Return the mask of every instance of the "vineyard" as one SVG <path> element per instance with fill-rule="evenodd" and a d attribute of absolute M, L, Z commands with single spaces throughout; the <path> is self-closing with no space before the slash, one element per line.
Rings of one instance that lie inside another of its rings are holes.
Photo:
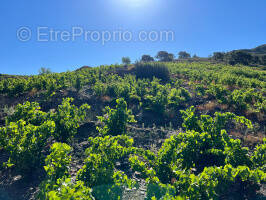
<path fill-rule="evenodd" d="M 124 66 L 120 65 L 102 66 L 94 68 L 85 68 L 71 72 L 46 74 L 33 76 L 10 77 L 0 76 L 0 200 L 26 200 L 30 199 L 49 200 L 95 200 L 142 199 L 152 200 L 243 199 L 266 199 L 266 71 L 260 68 L 238 65 L 213 64 L 206 62 L 179 63 L 171 62 L 151 62 Z"/>

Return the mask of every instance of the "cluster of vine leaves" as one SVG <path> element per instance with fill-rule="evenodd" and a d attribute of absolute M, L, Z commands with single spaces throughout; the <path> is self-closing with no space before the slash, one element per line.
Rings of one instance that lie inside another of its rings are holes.
<path fill-rule="evenodd" d="M 146 199 L 217 199 L 225 193 L 238 182 L 245 186 L 244 192 L 254 192 L 259 188 L 259 184 L 266 181 L 265 168 L 266 164 L 265 160 L 266 140 L 264 140 L 264 144 L 258 145 L 255 151 L 250 156 L 248 149 L 242 147 L 240 141 L 231 139 L 225 131 L 226 125 L 233 122 L 245 125 L 250 129 L 252 126 L 251 122 L 243 117 L 239 117 L 231 113 L 216 113 L 214 117 L 203 115 L 198 118 L 195 114 L 195 109 L 192 107 L 182 112 L 184 121 L 183 126 L 186 132 L 175 135 L 166 140 L 157 154 L 141 148 L 137 148 L 133 146 L 133 139 L 127 136 L 125 131 L 121 135 L 115 134 L 116 130 L 124 131 L 127 123 L 134 122 L 133 117 L 127 108 L 126 103 L 123 99 L 118 99 L 116 109 L 107 108 L 105 116 L 99 118 L 102 123 L 102 127 L 97 128 L 104 137 L 89 138 L 89 147 L 86 151 L 87 158 L 84 165 L 77 174 L 77 178 L 75 183 L 71 182 L 71 178 L 66 171 L 57 176 L 55 187 L 45 192 L 46 198 L 63 199 L 79 194 L 79 199 L 120 199 L 125 188 L 138 187 L 138 184 L 124 172 L 117 169 L 116 163 L 127 160 L 132 170 L 140 173 L 141 178 L 145 179 L 147 184 Z M 54 164 L 52 168 L 61 167 L 67 165 L 63 163 L 67 156 L 63 154 L 62 159 L 62 164 L 58 165 Z M 61 170 L 49 169 L 49 156 L 46 160 L 47 168 L 46 166 L 47 173 Z M 48 183 L 44 182 L 46 187 L 53 178 L 48 176 Z M 53 148 L 50 156 L 54 156 Z M 116 123 L 124 120 L 124 123 Z M 67 155 L 67 150 L 63 150 Z M 121 127 L 112 125 L 121 125 Z"/>

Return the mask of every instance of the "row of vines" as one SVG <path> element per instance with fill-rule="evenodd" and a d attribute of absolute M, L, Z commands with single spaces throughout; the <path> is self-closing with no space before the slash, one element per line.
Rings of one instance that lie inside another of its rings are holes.
<path fill-rule="evenodd" d="M 207 115 L 196 116 L 194 107 L 181 111 L 183 120 L 183 132 L 175 135 L 165 141 L 157 153 L 142 148 L 134 147 L 134 140 L 127 135 L 127 124 L 136 122 L 124 99 L 117 99 L 115 108 L 106 107 L 104 116 L 99 116 L 99 123 L 97 129 L 100 136 L 93 138 L 89 138 L 89 148 L 85 150 L 86 157 L 84 165 L 73 178 L 70 174 L 71 152 L 71 141 L 77 132 L 77 128 L 85 119 L 89 111 L 89 105 L 84 105 L 78 108 L 71 104 L 71 99 L 65 99 L 56 111 L 46 113 L 42 111 L 37 103 L 27 103 L 17 106 L 14 114 L 8 117 L 6 121 L 6 126 L 0 129 L 1 136 L 0 141 L 1 147 L 9 153 L 9 159 L 2 167 L 16 169 L 25 176 L 37 167 L 44 167 L 47 174 L 45 180 L 41 183 L 37 198 L 55 200 L 62 199 L 120 199 L 126 188 L 138 188 L 138 183 L 132 176 L 117 168 L 117 162 L 128 160 L 130 170 L 138 172 L 139 176 L 144 179 L 147 185 L 146 199 L 217 199 L 230 192 L 233 187 L 240 184 L 242 188 L 236 188 L 242 196 L 253 194 L 259 189 L 261 183 L 266 183 L 266 140 L 251 153 L 248 148 L 241 146 L 240 140 L 236 140 L 229 137 L 226 131 L 227 124 L 239 124 L 248 128 L 252 128 L 252 122 L 243 117 L 239 117 L 232 113 L 215 113 L 214 117 Z M 45 157 L 44 153 L 47 145 L 50 145 L 50 154 Z"/>
<path fill-rule="evenodd" d="M 162 82 L 158 79 L 152 79 L 153 75 L 160 78 L 165 69 L 153 74 L 152 68 L 158 69 L 157 64 L 152 64 L 148 67 L 137 67 L 136 76 L 132 73 L 121 77 L 114 72 L 121 67 L 117 66 L 104 66 L 97 68 L 80 70 L 75 72 L 57 73 L 46 75 L 34 76 L 26 78 L 11 78 L 0 81 L 0 93 L 4 95 L 15 96 L 24 95 L 33 91 L 45 94 L 47 98 L 53 96 L 57 91 L 69 88 L 75 88 L 78 92 L 85 86 L 90 87 L 96 96 L 108 96 L 116 98 L 124 98 L 127 102 L 141 105 L 146 109 L 155 110 L 162 114 L 169 108 L 175 108 L 189 101 L 191 94 L 195 95 L 204 96 L 208 95 L 208 97 L 216 99 L 219 103 L 228 105 L 233 109 L 241 114 L 248 110 L 259 113 L 266 113 L 265 83 L 266 75 L 265 71 L 254 68 L 241 66 L 237 67 L 216 64 L 218 65 L 203 63 L 194 63 L 190 64 L 182 63 L 167 63 L 160 66 L 171 72 L 171 77 L 166 76 L 170 80 Z M 139 74 L 145 74 L 144 68 L 148 68 L 148 73 L 150 73 L 150 80 L 146 73 L 145 79 L 139 79 Z"/>
<path fill-rule="evenodd" d="M 257 68 L 252 68 L 244 66 L 229 66 L 217 64 L 199 63 L 152 63 L 141 66 L 136 66 L 128 73 L 117 75 L 122 66 L 103 66 L 98 68 L 86 69 L 73 72 L 59 73 L 19 78 L 1 79 L 0 84 L 0 94 L 10 98 L 26 95 L 33 92 L 46 94 L 47 100 L 59 91 L 71 88 L 75 88 L 77 92 L 87 89 L 93 93 L 94 97 L 100 99 L 108 95 L 112 100 L 112 106 L 105 107 L 102 116 L 98 116 L 96 125 L 97 137 L 88 137 L 88 146 L 84 152 L 83 166 L 78 169 L 77 173 L 73 174 L 71 170 L 74 155 L 73 146 L 79 127 L 90 120 L 91 106 L 86 104 L 79 106 L 73 105 L 73 98 L 65 98 L 57 108 L 44 112 L 37 102 L 26 102 L 17 105 L 12 113 L 6 117 L 5 125 L 0 128 L 0 150 L 8 154 L 8 159 L 0 165 L 0 170 L 12 169 L 24 176 L 28 176 L 37 168 L 44 168 L 46 175 L 39 186 L 36 198 L 42 200 L 71 200 L 75 199 L 92 200 L 115 200 L 122 199 L 126 191 L 138 190 L 140 186 L 139 179 L 144 180 L 146 188 L 145 195 L 146 200 L 165 199 L 227 199 L 233 197 L 240 199 L 244 199 L 255 194 L 266 181 L 266 139 L 254 149 L 244 147 L 239 139 L 234 139 L 229 136 L 230 129 L 236 126 L 246 130 L 254 130 L 252 122 L 248 119 L 242 116 L 247 110 L 265 116 L 266 110 L 265 83 L 266 72 Z M 182 118 L 180 130 L 164 141 L 160 148 L 154 151 L 136 145 L 128 132 L 128 124 L 137 123 L 137 118 L 131 108 L 136 108 L 140 110 L 156 113 L 158 117 L 166 118 L 173 114 L 172 118 Z M 219 104 L 228 106 L 231 112 L 216 112 L 212 116 L 208 115 L 198 114 L 193 104 L 194 99 L 209 100 L 216 100 Z M 126 163 L 123 168 L 119 163 Z"/>

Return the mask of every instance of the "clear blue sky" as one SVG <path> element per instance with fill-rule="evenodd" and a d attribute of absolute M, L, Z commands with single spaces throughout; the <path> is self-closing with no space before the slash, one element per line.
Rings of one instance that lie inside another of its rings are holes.
<path fill-rule="evenodd" d="M 36 74 L 41 67 L 51 68 L 55 72 L 61 72 L 78 68 L 84 65 L 95 66 L 103 64 L 120 63 L 122 56 L 128 56 L 134 61 L 144 54 L 149 54 L 153 56 L 160 50 L 165 50 L 175 54 L 182 50 L 201 56 L 207 56 L 216 51 L 229 51 L 234 49 L 251 48 L 266 43 L 266 0 L 260 0 L 136 0 L 12 0 L 1 0 L 0 9 L 0 23 L 1 27 L 0 38 L 0 73 L 11 74 Z M 127 42 L 123 41 L 111 41 L 102 46 L 102 42 L 85 41 L 81 38 L 71 41 L 65 42 L 61 40 L 57 41 L 43 42 L 37 41 L 37 27 L 45 27 L 61 31 L 65 30 L 70 32 L 72 27 L 81 27 L 85 30 L 96 31 L 104 31 L 127 30 L 137 34 L 140 30 L 149 31 L 158 31 L 169 30 L 174 31 L 175 35 L 174 41 L 159 41 L 155 42 L 149 41 L 144 42 L 136 41 Z M 32 38 L 26 42 L 19 41 L 17 37 L 17 30 L 21 27 L 29 27 L 32 32 Z"/>

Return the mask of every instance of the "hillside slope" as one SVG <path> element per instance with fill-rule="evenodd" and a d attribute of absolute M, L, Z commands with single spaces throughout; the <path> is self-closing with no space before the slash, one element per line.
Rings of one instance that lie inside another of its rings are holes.
<path fill-rule="evenodd" d="M 255 48 L 249 49 L 240 49 L 240 51 L 243 51 L 251 54 L 262 55 L 266 55 L 266 44 L 262 45 L 261 45 Z"/>
<path fill-rule="evenodd" d="M 177 197 L 181 199 L 258 199 L 265 198 L 266 166 L 265 153 L 266 147 L 265 133 L 266 115 L 266 72 L 259 67 L 235 66 L 205 62 L 162 63 L 154 62 L 127 66 L 115 65 L 92 68 L 87 67 L 71 72 L 0 79 L 0 192 L 0 199 L 21 200 L 55 198 L 61 200 L 71 197 L 73 199 L 114 199 L 155 199 Z"/>

